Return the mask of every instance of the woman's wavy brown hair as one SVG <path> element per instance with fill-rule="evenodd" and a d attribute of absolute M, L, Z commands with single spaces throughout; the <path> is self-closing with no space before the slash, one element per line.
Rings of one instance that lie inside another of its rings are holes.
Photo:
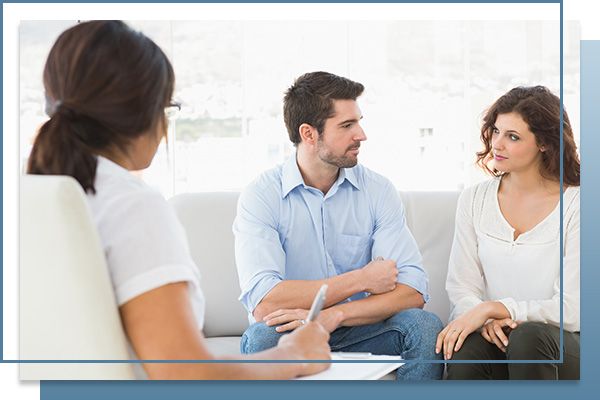
<path fill-rule="evenodd" d="M 481 129 L 481 140 L 484 145 L 484 149 L 477 153 L 477 164 L 485 171 L 494 176 L 499 176 L 503 173 L 488 166 L 489 161 L 493 158 L 491 139 L 496 120 L 498 115 L 513 112 L 518 113 L 528 125 L 531 132 L 535 135 L 538 146 L 544 147 L 540 169 L 540 173 L 544 178 L 559 181 L 560 173 L 560 99 L 544 86 L 534 86 L 532 87 L 517 87 L 512 89 L 497 100 L 486 112 Z M 564 150 L 563 181 L 566 186 L 580 186 L 580 162 L 570 122 L 567 113 L 563 107 L 563 142 Z"/>

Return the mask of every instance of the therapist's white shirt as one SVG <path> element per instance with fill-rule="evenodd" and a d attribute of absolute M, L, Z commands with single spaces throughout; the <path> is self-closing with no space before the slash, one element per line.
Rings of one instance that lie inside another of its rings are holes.
<path fill-rule="evenodd" d="M 455 319 L 483 301 L 500 301 L 508 310 L 513 320 L 543 322 L 558 326 L 560 322 L 559 249 L 559 205 L 548 216 L 532 229 L 521 234 L 514 240 L 514 230 L 501 213 L 497 195 L 501 178 L 496 178 L 466 189 L 459 198 L 456 219 L 456 226 L 446 285 L 452 308 L 450 320 Z M 580 331 L 580 220 L 579 209 L 580 187 L 568 187 L 563 195 L 563 241 L 564 245 L 563 280 L 563 324 L 565 331 Z"/>
<path fill-rule="evenodd" d="M 198 269 L 191 258 L 184 230 L 171 207 L 161 194 L 151 188 L 124 168 L 99 155 L 95 181 L 96 195 L 88 193 L 87 197 L 93 218 L 100 236 L 117 302 L 119 306 L 144 293 L 170 283 L 181 282 L 188 282 L 191 304 L 200 330 L 203 326 L 205 301 L 200 286 L 200 277 Z M 136 370 L 138 377 L 140 371 Z"/>

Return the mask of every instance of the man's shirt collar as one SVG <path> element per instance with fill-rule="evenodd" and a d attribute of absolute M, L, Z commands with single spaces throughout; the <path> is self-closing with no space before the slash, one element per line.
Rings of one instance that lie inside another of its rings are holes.
<path fill-rule="evenodd" d="M 307 187 L 300 172 L 296 159 L 296 153 L 295 153 L 285 161 L 282 167 L 282 176 L 281 180 L 282 184 L 282 198 L 285 198 L 292 190 L 301 185 Z M 359 191 L 361 189 L 354 168 L 341 168 L 338 178 L 334 184 L 336 189 L 346 180 Z"/>

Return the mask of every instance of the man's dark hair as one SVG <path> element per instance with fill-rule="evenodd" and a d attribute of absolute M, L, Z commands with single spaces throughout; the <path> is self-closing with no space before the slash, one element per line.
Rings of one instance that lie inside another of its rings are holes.
<path fill-rule="evenodd" d="M 296 145 L 301 142 L 299 127 L 305 123 L 313 126 L 321 135 L 326 120 L 334 115 L 334 100 L 354 100 L 361 95 L 364 90 L 364 86 L 357 82 L 326 72 L 312 72 L 301 75 L 285 93 L 284 100 L 284 120 L 291 141 Z"/>

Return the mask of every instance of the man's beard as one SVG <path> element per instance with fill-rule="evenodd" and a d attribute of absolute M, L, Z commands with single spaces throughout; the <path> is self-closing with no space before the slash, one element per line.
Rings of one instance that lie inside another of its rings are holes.
<path fill-rule="evenodd" d="M 357 156 L 349 155 L 345 154 L 350 150 L 358 149 L 360 146 L 360 144 L 354 145 L 347 148 L 345 153 L 341 156 L 334 156 L 329 150 L 324 148 L 321 141 L 319 141 L 318 155 L 320 159 L 324 162 L 334 166 L 338 168 L 351 168 L 355 166 L 358 162 Z"/>

